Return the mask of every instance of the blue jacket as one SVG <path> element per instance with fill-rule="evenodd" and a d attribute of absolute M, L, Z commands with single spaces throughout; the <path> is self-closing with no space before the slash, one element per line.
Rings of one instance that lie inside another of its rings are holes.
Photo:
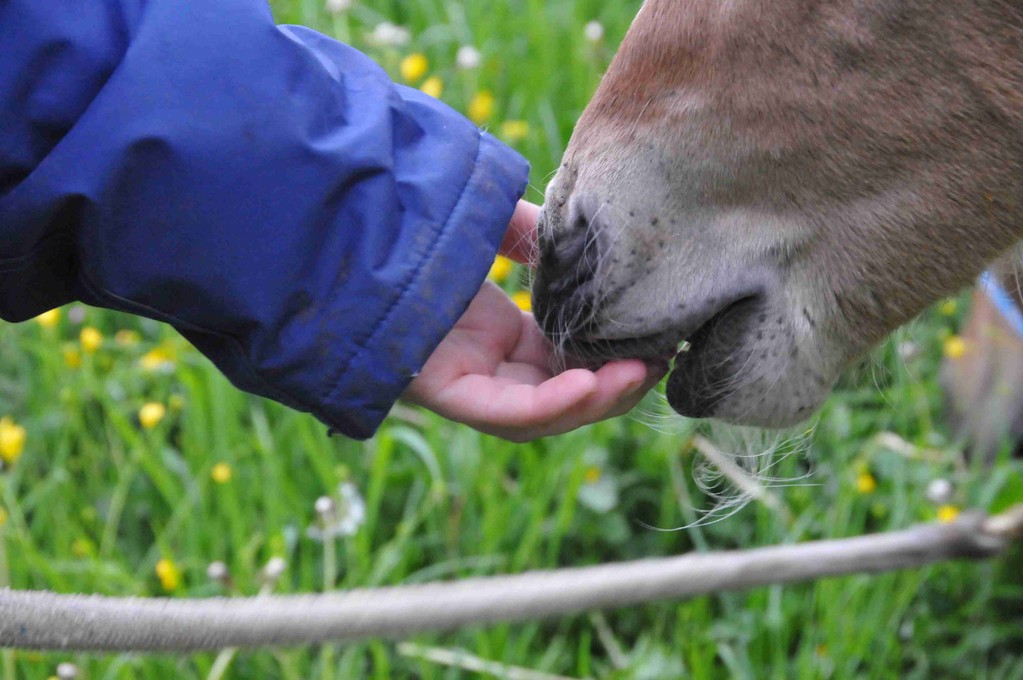
<path fill-rule="evenodd" d="M 396 85 L 365 55 L 305 28 L 276 26 L 263 0 L 5 0 L 0 12 L 0 317 L 16 322 L 74 300 L 155 318 L 175 326 L 240 388 L 309 412 L 350 437 L 368 437 L 479 289 L 528 177 L 526 161 L 451 109 L 416 90 Z"/>

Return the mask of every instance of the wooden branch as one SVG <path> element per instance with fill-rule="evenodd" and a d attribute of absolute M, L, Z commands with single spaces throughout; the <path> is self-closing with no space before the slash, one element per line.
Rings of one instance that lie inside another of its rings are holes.
<path fill-rule="evenodd" d="M 687 598 L 719 591 L 809 580 L 823 577 L 909 568 L 949 559 L 990 557 L 1004 550 L 1023 527 L 1023 505 L 990 519 L 981 513 L 966 513 L 952 524 L 929 524 L 881 534 L 729 552 L 710 553 L 438 583 L 359 590 L 330 594 L 189 600 L 116 598 L 9 590 L 0 592 L 0 646 L 36 649 L 67 649 L 89 651 L 161 651 L 184 652 L 232 647 L 276 646 L 381 637 L 398 638 L 421 632 L 449 630 L 467 625 L 534 619 L 601 608 L 629 606 L 652 601 Z"/>

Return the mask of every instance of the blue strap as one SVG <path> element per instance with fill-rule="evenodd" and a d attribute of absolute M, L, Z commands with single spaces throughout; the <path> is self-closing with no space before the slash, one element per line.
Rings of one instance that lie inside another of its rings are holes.
<path fill-rule="evenodd" d="M 979 278 L 978 284 L 987 294 L 1001 315 L 1012 327 L 1020 338 L 1023 338 L 1023 313 L 1002 285 L 998 277 L 986 270 Z"/>

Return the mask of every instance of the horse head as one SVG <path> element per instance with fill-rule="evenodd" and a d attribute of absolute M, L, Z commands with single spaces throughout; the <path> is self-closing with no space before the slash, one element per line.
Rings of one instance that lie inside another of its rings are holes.
<path fill-rule="evenodd" d="M 614 357 L 670 358 L 678 353 L 667 386 L 668 402 L 681 414 L 762 426 L 783 426 L 805 419 L 825 399 L 842 368 L 933 301 L 961 287 L 1023 236 L 1023 4 L 1013 0 L 946 0 L 726 1 L 646 0 L 573 134 L 562 164 L 548 188 L 540 223 L 540 262 L 533 289 L 535 314 L 546 333 L 569 353 L 597 362 Z"/>

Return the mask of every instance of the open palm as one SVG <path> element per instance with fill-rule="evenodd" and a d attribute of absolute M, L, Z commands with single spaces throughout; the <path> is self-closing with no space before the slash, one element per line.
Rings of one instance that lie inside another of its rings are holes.
<path fill-rule="evenodd" d="M 520 442 L 563 432 L 629 411 L 659 379 L 663 372 L 638 360 L 611 361 L 595 371 L 576 367 L 557 373 L 554 349 L 542 333 L 532 315 L 521 311 L 498 286 L 486 282 L 458 322 L 437 348 L 402 397 L 455 421 L 465 423 L 483 432 Z M 521 201 L 501 251 L 522 262 L 532 241 L 537 207 Z"/>

